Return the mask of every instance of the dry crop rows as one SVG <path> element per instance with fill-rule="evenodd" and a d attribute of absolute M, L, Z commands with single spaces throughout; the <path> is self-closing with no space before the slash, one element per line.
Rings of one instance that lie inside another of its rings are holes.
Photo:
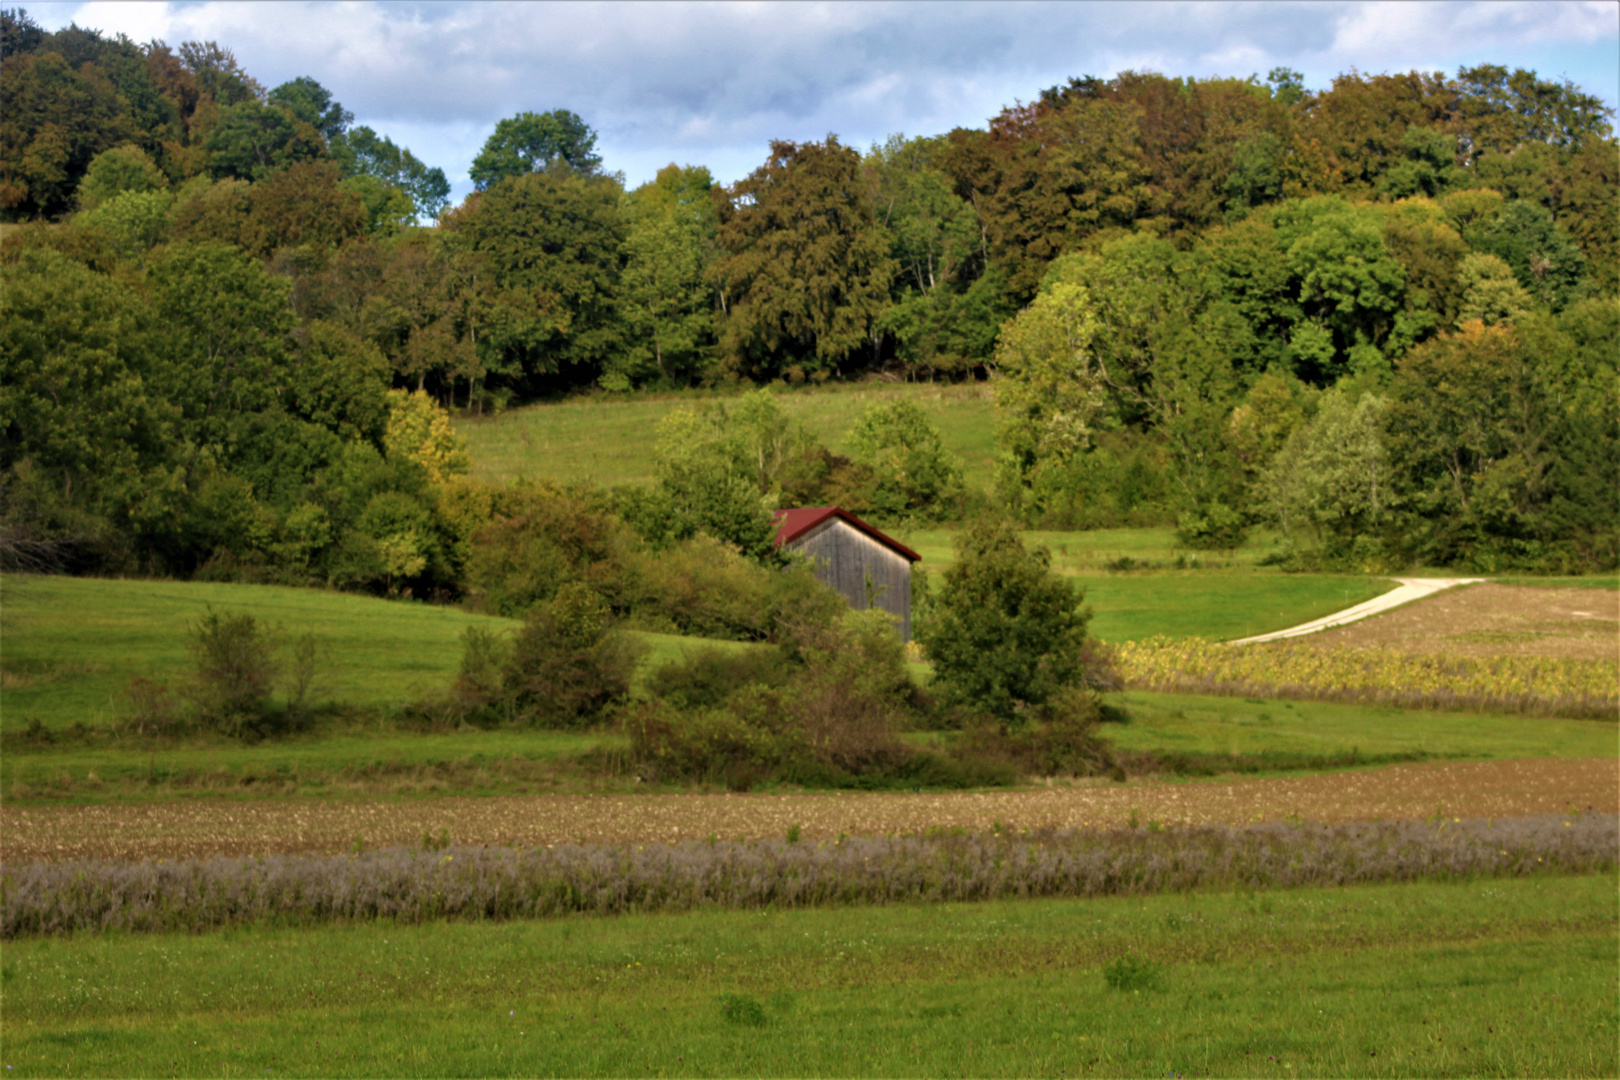
<path fill-rule="evenodd" d="M 600 795 L 441 799 L 390 803 L 192 801 L 129 806 L 0 807 L 0 853 L 8 864 L 48 859 L 144 859 L 340 851 L 419 843 L 425 831 L 467 845 L 541 846 L 562 843 L 676 842 L 709 839 L 780 838 L 795 824 L 806 838 L 919 833 L 936 827 L 988 831 L 998 822 L 1013 828 L 1094 829 L 1157 821 L 1167 825 L 1237 824 L 1291 818 L 1327 822 L 1422 819 L 1438 815 L 1466 818 L 1498 818 L 1573 811 L 1620 813 L 1620 783 L 1615 759 L 1547 759 L 1520 761 L 1428 763 L 1306 776 L 1199 782 L 1154 781 L 990 792 L 928 793 Z"/>
<path fill-rule="evenodd" d="M 1614 719 L 1620 712 L 1620 661 L 1514 655 L 1478 657 L 1415 653 L 1397 649 L 1369 647 L 1326 650 L 1307 639 L 1235 647 L 1206 639 L 1155 639 L 1118 645 L 1118 669 L 1128 687 L 1153 691 L 1358 702 L 1401 707 L 1484 710 L 1590 719 Z"/>

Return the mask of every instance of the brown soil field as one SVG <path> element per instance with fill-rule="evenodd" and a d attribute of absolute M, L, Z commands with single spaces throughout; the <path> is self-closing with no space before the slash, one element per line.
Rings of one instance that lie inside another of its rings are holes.
<path fill-rule="evenodd" d="M 989 830 L 997 821 L 1008 827 L 1112 828 L 1137 820 L 1143 824 L 1242 823 L 1293 818 L 1329 822 L 1457 817 L 1507 817 L 1560 812 L 1620 813 L 1620 761 L 1606 758 L 1415 764 L 1308 776 L 1201 781 L 1152 781 L 1056 786 L 1005 792 L 613 795 L 450 798 L 412 802 L 279 803 L 202 800 L 140 806 L 0 807 L 0 858 L 9 863 L 74 858 L 158 859 L 202 856 L 343 851 L 360 841 L 368 848 L 418 843 L 426 830 L 460 844 L 535 846 L 572 842 L 662 842 L 783 836 L 795 824 L 807 838 L 918 832 L 935 827 Z"/>
<path fill-rule="evenodd" d="M 1614 661 L 1620 657 L 1620 590 L 1539 588 L 1482 583 L 1447 590 L 1368 619 L 1297 639 L 1323 649 L 1378 647 L 1411 652 L 1476 657 L 1524 655 Z"/>

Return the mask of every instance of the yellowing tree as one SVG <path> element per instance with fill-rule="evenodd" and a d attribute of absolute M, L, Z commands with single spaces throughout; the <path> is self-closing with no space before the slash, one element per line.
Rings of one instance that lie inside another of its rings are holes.
<path fill-rule="evenodd" d="M 432 485 L 443 484 L 449 477 L 466 473 L 471 466 L 464 442 L 454 431 L 448 413 L 424 391 L 390 390 L 388 394 L 389 417 L 384 439 L 385 451 L 390 458 L 405 458 L 423 466 Z"/>
<path fill-rule="evenodd" d="M 1000 438 L 1020 477 L 1026 479 L 1037 467 L 1061 464 L 1090 445 L 1094 422 L 1105 403 L 1101 374 L 1094 361 L 1091 345 L 1099 327 L 1087 289 L 1080 285 L 1057 281 L 1003 327 L 996 354 L 996 399 L 1001 418 Z"/>

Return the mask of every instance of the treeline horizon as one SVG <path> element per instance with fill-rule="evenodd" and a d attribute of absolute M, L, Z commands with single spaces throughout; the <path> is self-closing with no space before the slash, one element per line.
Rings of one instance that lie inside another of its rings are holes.
<path fill-rule="evenodd" d="M 46 35 L 20 9 L 3 13 L 0 214 L 15 222 L 0 247 L 10 280 L 4 336 L 6 513 L 13 535 L 76 538 L 82 567 L 140 566 L 172 573 L 249 565 L 392 592 L 400 575 L 378 571 L 389 536 L 446 532 L 436 488 L 443 470 L 411 463 L 444 410 L 475 413 L 575 393 L 811 384 L 881 375 L 912 380 L 993 379 L 1003 454 L 994 491 L 873 498 L 879 518 L 942 521 L 993 511 L 1048 528 L 1175 524 L 1193 546 L 1231 546 L 1260 523 L 1289 535 L 1289 565 L 1381 567 L 1423 562 L 1487 569 L 1589 569 L 1616 565 L 1617 430 L 1613 350 L 1620 271 L 1620 171 L 1609 108 L 1572 84 L 1489 64 L 1445 74 L 1345 74 L 1317 93 L 1284 67 L 1266 77 L 1189 79 L 1146 73 L 1069 80 L 973 129 L 887 141 L 863 153 L 838 141 L 778 142 L 750 176 L 719 186 L 704 167 L 671 165 L 632 191 L 604 168 L 587 121 L 562 108 L 502 119 L 472 166 L 476 191 L 452 208 L 443 174 L 354 118 L 311 76 L 265 90 L 218 43 L 138 44 L 77 27 Z M 853 462 L 792 439 L 806 472 L 843 476 L 855 502 L 913 466 L 949 476 L 935 434 L 889 416 L 893 439 Z M 784 494 L 780 477 L 747 474 L 737 445 L 715 450 L 733 520 L 745 480 L 765 507 Z"/>

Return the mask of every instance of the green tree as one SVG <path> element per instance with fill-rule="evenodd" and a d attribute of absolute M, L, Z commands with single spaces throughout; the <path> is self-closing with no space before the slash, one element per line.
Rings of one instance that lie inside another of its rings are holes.
<path fill-rule="evenodd" d="M 1379 213 L 1370 207 L 1355 207 L 1335 197 L 1289 201 L 1271 211 L 1303 314 L 1291 337 L 1296 373 L 1309 382 L 1329 384 L 1347 371 L 1388 369 L 1383 350 L 1397 323 L 1406 284 L 1406 268 L 1388 250 Z"/>
<path fill-rule="evenodd" d="M 1414 555 L 1433 563 L 1467 565 L 1484 571 L 1513 567 L 1570 569 L 1613 565 L 1617 554 L 1613 523 L 1620 512 L 1620 406 L 1616 405 L 1613 347 L 1583 348 L 1575 334 L 1543 315 L 1526 316 L 1513 326 L 1472 323 L 1413 350 L 1399 367 L 1391 391 L 1389 450 L 1395 488 L 1405 501 L 1401 537 Z M 1607 303 L 1581 332 L 1596 341 L 1618 323 Z M 1571 330 L 1588 320 L 1584 308 Z"/>
<path fill-rule="evenodd" d="M 316 80 L 308 76 L 300 76 L 271 90 L 266 98 L 266 103 L 284 110 L 297 120 L 309 125 L 330 144 L 345 133 L 354 119 L 353 114 L 333 99 L 331 93 Z"/>
<path fill-rule="evenodd" d="M 623 326 L 616 313 L 625 223 L 620 210 L 621 191 L 616 180 L 558 169 L 522 175 L 475 196 L 444 219 L 452 250 L 477 258 L 489 277 L 477 292 L 486 312 L 478 346 L 489 368 L 516 372 L 527 392 L 596 381 L 604 362 L 620 348 Z"/>
<path fill-rule="evenodd" d="M 152 259 L 148 275 L 151 311 L 156 324 L 164 330 L 153 342 L 158 358 L 154 383 L 181 415 L 187 441 L 221 454 L 227 461 L 239 447 L 244 417 L 274 407 L 286 380 L 288 335 L 294 322 L 288 303 L 289 284 L 268 275 L 258 261 L 222 244 L 175 244 Z"/>
<path fill-rule="evenodd" d="M 90 210 L 124 192 L 146 193 L 160 191 L 168 187 L 167 179 L 145 151 L 133 144 L 123 144 L 98 154 L 92 161 L 78 187 L 77 200 L 81 210 Z"/>
<path fill-rule="evenodd" d="M 481 191 L 494 187 L 504 180 L 550 169 L 555 165 L 580 174 L 593 175 L 600 172 L 601 158 L 595 153 L 596 133 L 576 114 L 564 108 L 545 113 L 524 112 L 498 122 L 494 131 L 472 163 L 469 174 L 476 188 Z"/>
<path fill-rule="evenodd" d="M 1060 468 L 1089 446 L 1106 401 L 1103 378 L 1091 347 L 1099 325 L 1088 292 L 1081 286 L 1059 280 L 1004 326 L 995 356 L 1000 377 L 994 384 L 999 415 L 998 436 L 1016 483 L 1031 484 L 1042 470 Z"/>
<path fill-rule="evenodd" d="M 215 178 L 263 179 L 291 165 L 323 156 L 326 150 L 324 141 L 314 127 L 281 108 L 261 104 L 254 100 L 246 100 L 223 109 L 218 123 L 209 134 L 204 146 L 208 154 L 209 170 Z"/>
<path fill-rule="evenodd" d="M 1497 256 L 1511 268 L 1519 282 L 1538 303 L 1560 310 L 1581 296 L 1586 267 L 1581 251 L 1556 224 L 1546 207 L 1524 200 L 1512 200 L 1504 204 L 1500 212 L 1490 219 L 1478 223 L 1464 235 L 1476 251 Z"/>
<path fill-rule="evenodd" d="M 893 336 L 897 356 L 911 371 L 954 374 L 990 360 L 997 330 L 1009 313 L 1002 299 L 1002 279 L 997 272 L 986 273 L 983 255 L 983 235 L 976 210 L 954 191 L 950 178 L 933 163 L 942 151 L 943 139 L 905 139 L 897 134 L 868 153 L 863 162 L 877 219 L 892 235 L 891 253 L 899 268 L 893 305 L 880 317 L 881 328 Z"/>
<path fill-rule="evenodd" d="M 1260 486 L 1264 506 L 1288 538 L 1305 532 L 1314 540 L 1348 552 L 1357 536 L 1375 537 L 1382 530 L 1394 501 L 1392 477 L 1384 430 L 1389 402 L 1373 393 L 1356 398 L 1336 387 L 1323 393 L 1317 413 L 1308 424 L 1296 427 L 1262 476 Z"/>
<path fill-rule="evenodd" d="M 631 385 L 651 382 L 680 386 L 711 377 L 714 346 L 714 292 L 705 278 L 717 248 L 717 221 L 711 196 L 713 184 L 707 169 L 700 167 L 683 169 L 672 164 L 659 171 L 655 180 L 639 188 L 627 197 L 628 224 L 619 294 L 619 310 L 625 326 L 625 348 L 609 360 L 601 381 L 611 389 L 628 389 Z"/>
<path fill-rule="evenodd" d="M 1010 724 L 1029 719 L 1028 710 L 1053 703 L 1063 692 L 1081 686 L 1084 675 L 1081 657 L 1090 613 L 1082 606 L 1083 594 L 1051 570 L 1046 549 L 1027 550 L 1011 527 L 978 523 L 956 539 L 956 562 L 943 573 L 943 584 L 915 635 L 936 668 L 933 687 L 946 701 Z"/>
<path fill-rule="evenodd" d="M 877 223 L 860 178 L 860 155 L 830 136 L 823 144 L 773 141 L 771 155 L 764 165 L 728 189 L 720 206 L 720 243 L 723 254 L 712 270 L 723 304 L 722 346 L 733 368 L 760 377 L 837 374 L 861 349 L 873 349 L 896 269 L 886 231 Z"/>
<path fill-rule="evenodd" d="M 331 140 L 330 149 L 346 176 L 353 179 L 367 178 L 403 192 L 414 206 L 414 218 L 434 221 L 447 208 L 450 186 L 441 168 L 425 166 L 409 149 L 400 147 L 368 126 L 361 126 L 347 130 Z"/>
<path fill-rule="evenodd" d="M 731 430 L 729 415 L 722 410 L 679 409 L 665 416 L 658 424 L 657 487 L 669 506 L 670 538 L 680 541 L 701 532 L 735 547 L 750 557 L 763 558 L 770 555 L 775 528 L 770 508 L 761 488 L 762 461 L 758 465 L 750 452 L 772 453 L 772 427 L 761 414 L 747 432 Z"/>
<path fill-rule="evenodd" d="M 872 471 L 877 482 L 873 497 L 874 507 L 885 516 L 898 517 L 910 514 L 936 519 L 944 515 L 962 491 L 962 470 L 945 450 L 940 433 L 928 415 L 913 402 L 903 400 L 869 406 L 847 435 L 846 443 L 854 460 Z"/>
<path fill-rule="evenodd" d="M 154 395 L 145 375 L 147 315 L 138 297 L 125 285 L 95 273 L 52 250 L 26 249 L 6 269 L 6 288 L 0 298 L 0 467 L 15 499 L 22 486 L 52 530 L 91 544 L 99 528 L 125 526 L 124 511 L 145 498 L 162 499 L 163 481 L 153 477 L 170 459 L 170 410 Z"/>
<path fill-rule="evenodd" d="M 1458 326 L 1476 320 L 1488 325 L 1513 322 L 1531 310 L 1534 303 L 1529 293 L 1516 279 L 1511 268 L 1497 256 L 1483 253 L 1471 253 L 1462 260 L 1459 272 L 1459 281 L 1462 288 L 1462 298 L 1456 321 Z"/>

